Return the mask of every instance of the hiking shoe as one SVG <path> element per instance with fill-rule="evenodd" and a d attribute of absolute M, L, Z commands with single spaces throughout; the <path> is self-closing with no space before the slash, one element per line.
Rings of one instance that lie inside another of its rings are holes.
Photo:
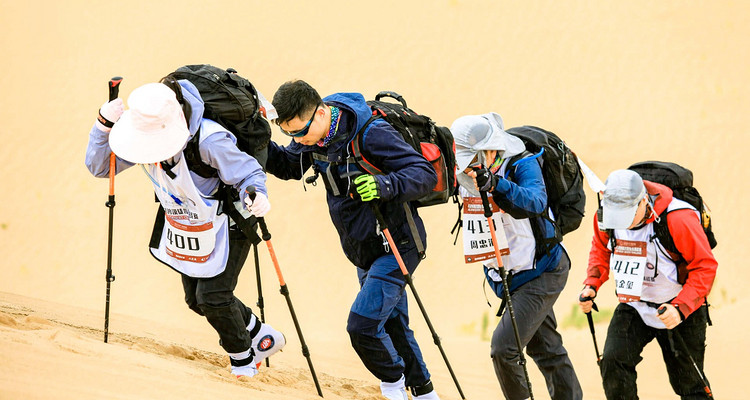
<path fill-rule="evenodd" d="M 263 360 L 279 351 L 285 346 L 286 342 L 284 335 L 267 324 L 263 323 L 259 331 L 252 340 L 252 349 L 255 353 L 251 365 L 259 365 Z"/>
<path fill-rule="evenodd" d="M 405 379 L 403 374 L 400 379 L 396 382 L 381 382 L 380 384 L 381 392 L 384 397 L 389 400 L 408 400 L 408 398 L 405 386 Z"/>
<path fill-rule="evenodd" d="M 254 364 L 250 364 L 242 366 L 231 366 L 232 373 L 239 378 L 239 377 L 243 376 L 252 377 L 258 374 L 258 370 Z"/>

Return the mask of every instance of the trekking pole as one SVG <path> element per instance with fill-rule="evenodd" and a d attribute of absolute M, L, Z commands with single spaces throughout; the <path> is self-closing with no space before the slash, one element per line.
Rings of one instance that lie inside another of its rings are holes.
<path fill-rule="evenodd" d="M 309 350 L 304 339 L 297 317 L 292 304 L 288 288 L 284 279 L 274 250 L 271 241 L 271 235 L 268 230 L 267 226 L 263 217 L 257 218 L 262 234 L 262 238 L 266 244 L 280 283 L 280 292 L 285 298 L 299 338 L 302 349 L 302 353 L 306 358 L 317 392 L 320 397 L 324 397 L 321 390 L 310 355 Z M 251 185 L 245 190 L 252 201 L 255 197 L 255 190 Z"/>
<path fill-rule="evenodd" d="M 253 245 L 254 254 L 254 258 L 256 270 L 256 275 L 258 294 L 258 299 L 256 304 L 260 311 L 260 318 L 262 323 L 265 323 L 264 306 L 264 302 L 262 292 L 262 288 L 260 270 L 258 248 L 257 243 Z M 269 359 L 268 357 L 265 359 L 266 367 L 270 367 Z"/>
<path fill-rule="evenodd" d="M 523 368 L 524 373 L 529 392 L 530 398 L 532 400 L 534 399 L 531 383 L 527 368 L 525 356 L 524 356 L 517 323 L 509 291 L 508 282 L 498 246 L 494 223 L 492 217 L 493 213 L 491 209 L 487 195 L 488 192 L 480 191 L 480 193 L 484 209 L 484 215 L 487 219 L 495 254 L 496 260 L 500 270 L 500 274 L 503 285 L 503 291 L 504 299 L 511 317 L 511 321 L 519 354 L 519 363 Z"/>
<path fill-rule="evenodd" d="M 111 262 L 112 258 L 113 224 L 113 210 L 115 206 L 114 181 L 116 170 L 116 155 L 111 151 L 109 163 L 109 193 L 108 200 L 105 204 L 109 209 L 108 240 L 108 252 L 107 256 L 106 283 L 105 317 L 104 332 L 104 342 L 108 343 L 109 309 L 110 311 L 110 284 L 116 279 L 112 272 Z M 117 76 L 110 79 L 108 83 L 109 91 L 109 101 L 113 101 L 118 97 L 119 91 L 119 85 L 124 78 Z"/>
<path fill-rule="evenodd" d="M 711 390 L 708 383 L 705 378 L 704 375 L 691 355 L 687 346 L 679 332 L 674 330 L 668 330 L 668 334 L 672 336 L 676 336 L 678 342 L 688 357 L 693 366 L 701 381 L 704 386 L 704 390 L 708 398 L 714 398 Z M 663 314 L 666 310 L 666 307 L 662 306 L 657 311 L 659 315 Z"/>
<path fill-rule="evenodd" d="M 589 312 L 585 313 L 587 317 L 588 323 L 592 337 L 595 350 L 596 354 L 596 359 L 597 365 L 601 368 L 601 356 L 598 349 L 597 338 L 596 340 L 595 330 L 593 318 L 590 310 Z M 587 297 L 579 296 L 579 301 L 583 302 L 591 300 L 592 302 L 592 309 L 598 312 L 598 307 L 594 301 L 593 303 L 593 297 Z"/>
<path fill-rule="evenodd" d="M 384 218 L 377 204 L 372 204 L 372 209 L 380 226 L 381 230 L 385 236 L 404 276 L 406 282 L 409 286 L 420 309 L 424 317 L 428 327 L 432 335 L 434 342 L 438 348 L 461 397 L 461 399 L 465 399 L 464 394 L 448 359 L 442 347 L 440 339 L 433 326 L 428 316 L 425 308 L 415 288 L 410 274 L 408 271 L 391 235 Z"/>

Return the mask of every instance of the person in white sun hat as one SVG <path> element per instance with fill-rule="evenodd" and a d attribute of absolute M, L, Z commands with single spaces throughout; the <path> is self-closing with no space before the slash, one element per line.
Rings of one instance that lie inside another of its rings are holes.
<path fill-rule="evenodd" d="M 138 163 L 152 183 L 161 206 L 150 244 L 150 251 L 155 258 L 181 274 L 186 301 L 190 309 L 204 317 L 219 335 L 220 344 L 229 355 L 232 372 L 238 376 L 253 376 L 258 373 L 256 365 L 285 346 L 285 337 L 267 324 L 263 324 L 234 294 L 239 274 L 253 244 L 260 241 L 255 232 L 255 218 L 265 216 L 270 209 L 265 183 L 266 177 L 258 161 L 237 148 L 235 136 L 216 122 L 203 118 L 204 104 L 195 85 L 185 80 L 176 81 L 168 77 L 161 83 L 149 83 L 135 89 L 128 98 L 129 109 L 125 111 L 121 100 L 117 99 L 104 104 L 90 134 L 85 163 L 95 177 L 108 177 L 110 151 L 116 154 L 116 174 Z M 189 139 L 200 130 L 199 152 L 202 161 L 218 171 L 217 177 L 204 178 L 190 171 L 183 151 Z M 233 192 L 238 200 L 234 202 L 219 194 Z M 257 193 L 253 202 L 247 195 L 248 187 Z"/>
<path fill-rule="evenodd" d="M 706 334 L 706 324 L 710 323 L 706 299 L 712 287 L 718 265 L 702 227 L 698 211 L 686 202 L 676 198 L 667 186 L 644 180 L 633 170 L 615 170 L 607 179 L 601 200 L 601 206 L 594 221 L 594 231 L 584 289 L 580 292 L 579 305 L 584 314 L 590 312 L 595 298 L 603 283 L 612 276 L 619 302 L 611 318 L 601 360 L 601 372 L 606 399 L 637 399 L 636 367 L 642 359 L 641 354 L 645 346 L 655 338 L 659 344 L 673 390 L 683 399 L 709 399 L 710 388 L 703 372 Z M 672 252 L 667 242 L 670 238 L 679 255 Z M 661 236 L 662 229 L 666 224 L 667 236 Z"/>
<path fill-rule="evenodd" d="M 542 216 L 548 212 L 546 188 L 537 154 L 530 154 L 521 140 L 505 131 L 502 117 L 496 113 L 460 117 L 450 126 L 456 145 L 457 178 L 461 197 L 471 202 L 480 196 L 480 191 L 485 192 L 503 212 L 497 225 L 498 233 L 506 235 L 509 254 L 501 256 L 504 268 L 508 273 L 508 288 L 517 323 L 518 332 L 513 328 L 512 314 L 504 312 L 505 301 L 498 312 L 501 318 L 492 336 L 490 353 L 495 373 L 506 399 L 517 400 L 530 398 L 530 389 L 527 384 L 516 338 L 516 333 L 525 352 L 535 361 L 545 379 L 552 400 L 581 400 L 582 390 L 559 333 L 553 307 L 566 283 L 571 264 L 568 255 L 557 238 L 552 220 Z M 495 256 L 484 262 L 483 269 L 488 283 L 498 297 L 503 298 L 505 289 Z"/>

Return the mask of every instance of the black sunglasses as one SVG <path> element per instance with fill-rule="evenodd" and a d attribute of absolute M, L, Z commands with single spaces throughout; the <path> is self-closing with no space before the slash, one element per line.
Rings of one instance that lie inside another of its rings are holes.
<path fill-rule="evenodd" d="M 296 131 L 290 132 L 286 131 L 282 128 L 279 126 L 281 132 L 288 136 L 293 137 L 301 137 L 305 136 L 308 132 L 312 122 L 315 116 L 317 111 L 320 107 L 320 103 L 315 109 L 312 115 L 306 125 L 301 129 Z"/>

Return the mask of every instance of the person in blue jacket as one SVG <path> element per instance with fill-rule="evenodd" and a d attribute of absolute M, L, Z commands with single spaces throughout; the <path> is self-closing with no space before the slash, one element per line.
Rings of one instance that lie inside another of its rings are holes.
<path fill-rule="evenodd" d="M 559 333 L 553 307 L 566 282 L 570 267 L 570 260 L 560 242 L 542 240 L 555 237 L 555 229 L 550 219 L 542 216 L 548 212 L 546 190 L 539 161 L 540 154 L 533 155 L 527 152 L 522 141 L 504 131 L 502 118 L 496 113 L 460 117 L 450 127 L 455 140 L 458 177 L 462 196 L 479 196 L 479 191 L 490 193 L 494 201 L 504 213 L 501 215 L 503 231 L 507 238 L 510 254 L 501 256 L 504 268 L 508 271 L 509 289 L 522 345 L 544 375 L 551 398 L 555 400 L 582 398 L 582 390 Z M 510 315 L 505 312 L 493 334 L 491 345 L 491 357 L 496 374 L 505 397 L 511 400 L 528 399 L 530 395 L 522 367 Z M 502 298 L 504 289 L 497 262 L 493 257 L 483 268 L 488 282 L 498 297 Z"/>
<path fill-rule="evenodd" d="M 368 124 L 373 113 L 360 93 L 337 93 L 322 99 L 316 90 L 304 81 L 296 80 L 282 84 L 271 101 L 278 114 L 276 121 L 282 132 L 293 139 L 288 146 L 280 146 L 272 141 L 268 149 L 267 172 L 281 179 L 302 179 L 305 172 L 312 167 L 316 178 L 321 177 L 325 185 L 330 214 L 345 254 L 356 267 L 361 288 L 350 310 L 347 326 L 352 346 L 368 370 L 380 380 L 382 394 L 389 399 L 407 400 L 405 386 L 409 387 L 416 399 L 438 399 L 418 345 L 408 324 L 409 320 L 404 277 L 371 208 L 379 207 L 409 272 L 413 273 L 421 259 L 407 221 L 406 209 L 411 214 L 421 241 L 426 244 L 426 235 L 422 220 L 410 202 L 431 191 L 438 179 L 429 162 L 405 142 L 394 128 L 384 121 L 377 119 Z M 354 159 L 350 142 L 361 129 L 363 137 L 363 152 L 371 163 L 383 171 L 383 175 L 364 174 Z"/>
<path fill-rule="evenodd" d="M 244 200 L 246 211 L 239 201 L 226 207 L 236 207 L 237 213 L 263 217 L 270 209 L 265 183 L 266 177 L 256 159 L 237 149 L 235 136 L 216 122 L 203 117 L 204 103 L 196 87 L 187 80 L 176 81 L 167 77 L 160 83 L 149 83 L 133 90 L 128 99 L 129 110 L 125 111 L 121 98 L 108 102 L 100 108 L 99 117 L 91 129 L 85 161 L 90 172 L 96 177 L 107 178 L 110 168 L 110 152 L 116 153 L 115 173 L 119 173 L 139 163 L 152 183 L 161 206 L 150 245 L 150 251 L 155 258 L 181 274 L 186 303 L 191 310 L 205 318 L 219 336 L 220 344 L 229 355 L 232 374 L 251 377 L 258 373 L 256 365 L 285 346 L 284 334 L 261 322 L 234 294 L 239 275 L 252 245 L 251 240 L 239 226 L 240 222 L 231 220 L 223 210 L 221 201 L 214 196 L 223 184 Z M 205 178 L 190 171 L 183 151 L 189 139 L 200 131 L 199 151 L 201 159 L 218 171 L 217 176 Z M 256 190 L 256 199 L 251 201 L 245 193 L 250 186 Z"/>

